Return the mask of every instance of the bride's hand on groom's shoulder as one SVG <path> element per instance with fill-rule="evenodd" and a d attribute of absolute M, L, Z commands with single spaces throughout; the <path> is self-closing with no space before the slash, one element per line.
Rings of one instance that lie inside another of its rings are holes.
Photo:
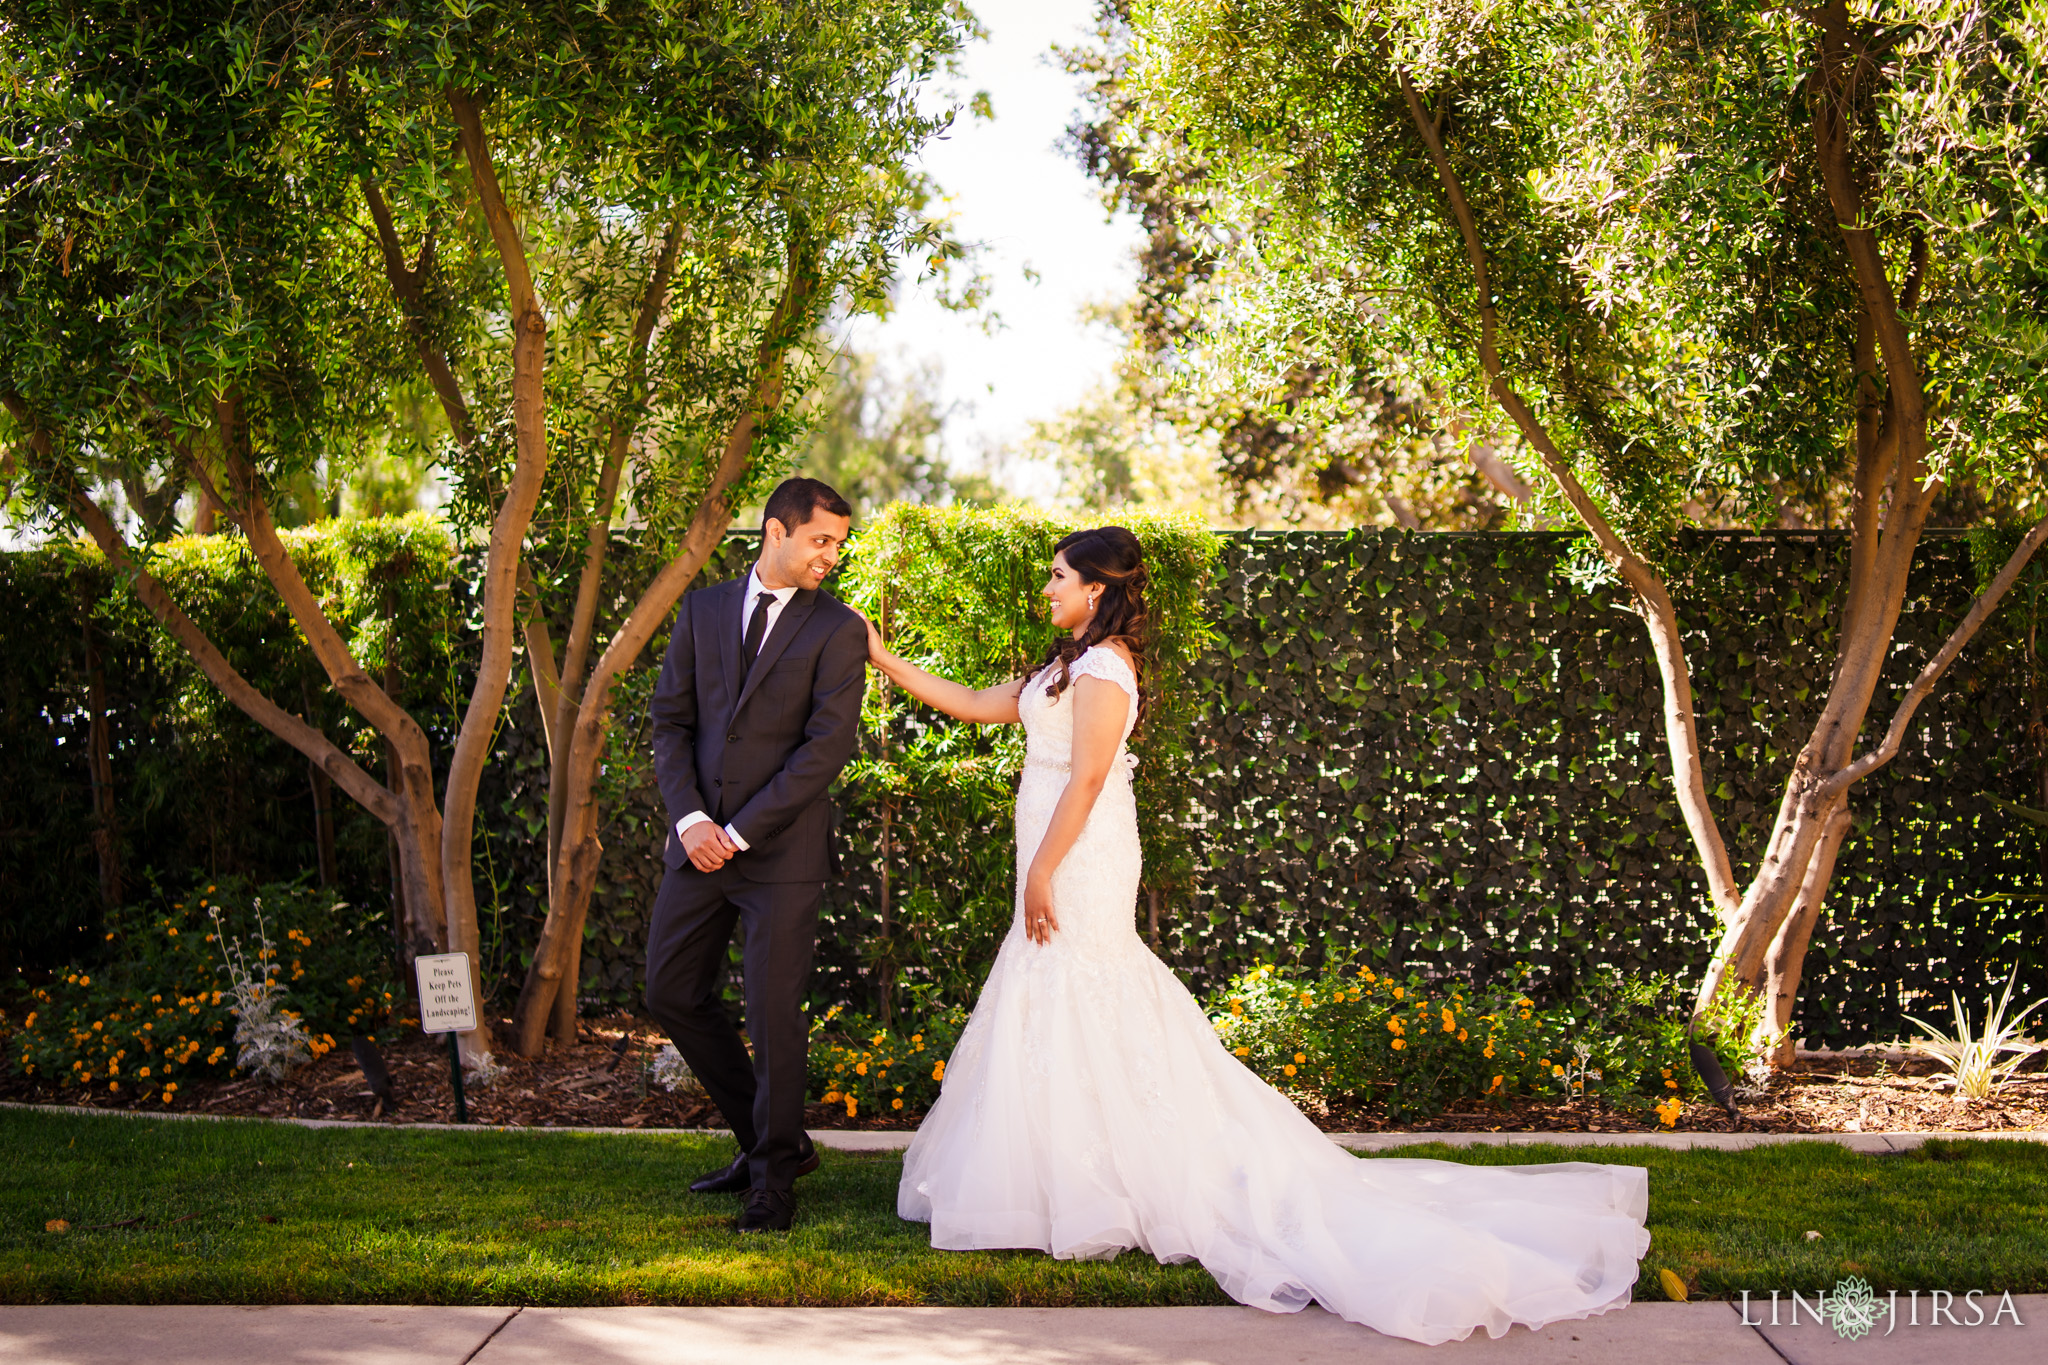
<path fill-rule="evenodd" d="M 872 619 L 862 617 L 866 629 L 868 646 L 868 660 L 871 665 L 886 672 L 888 663 L 892 661 L 894 657 L 887 648 L 878 629 Z"/>

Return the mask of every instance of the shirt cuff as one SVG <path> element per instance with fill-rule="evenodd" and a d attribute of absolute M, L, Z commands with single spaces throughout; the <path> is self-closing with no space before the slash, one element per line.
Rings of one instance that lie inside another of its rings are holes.
<path fill-rule="evenodd" d="M 696 824 L 710 822 L 711 818 L 704 811 L 696 811 L 681 818 L 677 823 L 675 828 L 678 837 Z M 723 827 L 727 836 L 740 851 L 748 851 L 751 847 L 738 833 L 730 823 Z"/>

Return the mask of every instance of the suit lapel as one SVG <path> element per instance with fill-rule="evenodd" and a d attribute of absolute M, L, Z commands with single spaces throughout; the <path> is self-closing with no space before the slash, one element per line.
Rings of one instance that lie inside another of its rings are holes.
<path fill-rule="evenodd" d="M 814 608 L 817 595 L 816 591 L 800 589 L 781 611 L 747 674 L 746 682 L 733 709 L 735 716 L 760 684 L 766 673 L 785 650 Z"/>
<path fill-rule="evenodd" d="M 717 617 L 719 636 L 718 647 L 727 697 L 735 697 L 741 687 L 740 656 L 742 637 L 741 618 L 747 580 L 744 576 L 725 585 L 725 592 L 718 606 Z M 735 702 L 733 710 L 736 714 L 738 707 Z"/>

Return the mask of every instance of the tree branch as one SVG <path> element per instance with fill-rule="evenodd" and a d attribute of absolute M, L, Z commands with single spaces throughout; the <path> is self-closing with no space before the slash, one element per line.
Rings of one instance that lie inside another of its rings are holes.
<path fill-rule="evenodd" d="M 647 351 L 665 301 L 682 234 L 680 218 L 671 222 L 659 249 L 634 324 L 619 406 L 611 415 L 608 447 L 590 517 L 585 556 L 556 687 L 553 712 L 548 725 L 552 758 L 567 759 L 567 747 L 556 748 L 554 738 L 561 735 L 573 747 L 573 723 L 593 633 L 618 486 L 644 398 Z M 549 831 L 549 865 L 552 869 L 559 854 L 561 823 L 566 809 L 568 763 L 556 761 L 550 773 Z"/>
<path fill-rule="evenodd" d="M 1898 751 L 1916 710 L 2005 596 L 2040 546 L 2048 540 L 2048 515 L 2032 526 L 1995 578 L 1980 595 L 1934 657 L 1929 660 L 1904 693 L 1881 744 L 1822 782 L 1817 790 L 1824 795 L 1838 794 L 1890 761 Z"/>
<path fill-rule="evenodd" d="M 422 280 L 430 268 L 434 252 L 434 237 L 429 231 L 417 265 L 409 268 L 388 207 L 376 183 L 366 176 L 359 181 L 374 224 L 386 273 L 400 306 L 403 325 L 412 339 L 458 444 L 467 448 L 474 440 L 474 428 L 466 402 L 446 354 L 430 338 Z"/>
<path fill-rule="evenodd" d="M 550 887 L 561 887 L 559 902 L 551 904 L 516 1011 L 517 1049 L 528 1057 L 537 1053 L 578 934 L 598 865 L 594 781 L 604 748 L 612 680 L 640 653 L 709 557 L 731 520 L 731 490 L 746 470 L 763 422 L 783 401 L 786 357 L 817 285 L 816 266 L 804 242 L 791 242 L 785 287 L 757 349 L 754 386 L 747 405 L 729 432 L 716 467 L 674 557 L 649 584 L 598 660 L 578 709 L 575 734 L 571 739 L 570 805 L 563 822 L 558 867 L 550 872 Z"/>
<path fill-rule="evenodd" d="M 1692 698 L 1690 675 L 1676 613 L 1666 588 L 1648 564 L 1625 543 L 1584 488 L 1540 420 L 1505 376 L 1497 345 L 1498 323 L 1491 289 L 1488 256 L 1461 184 L 1440 138 L 1441 115 L 1429 115 L 1405 70 L 1397 71 L 1399 82 L 1414 124 L 1448 200 L 1471 266 L 1480 326 L 1479 358 L 1491 393 L 1539 455 L 1566 498 L 1629 587 L 1647 626 L 1664 685 L 1666 733 L 1677 799 L 1700 857 L 1714 908 L 1724 921 L 1732 921 L 1741 907 L 1733 870 L 1708 799 Z"/>
<path fill-rule="evenodd" d="M 396 797 L 312 724 L 283 710 L 247 681 L 226 659 L 202 629 L 181 610 L 160 580 L 136 561 L 129 547 L 105 512 L 89 497 L 73 471 L 59 468 L 47 433 L 35 422 L 24 398 L 9 391 L 0 400 L 27 432 L 36 459 L 63 484 L 71 509 L 115 570 L 130 582 L 139 600 L 197 663 L 202 672 L 227 699 L 264 728 L 300 752 L 356 802 L 387 826 L 397 825 L 401 815 Z"/>

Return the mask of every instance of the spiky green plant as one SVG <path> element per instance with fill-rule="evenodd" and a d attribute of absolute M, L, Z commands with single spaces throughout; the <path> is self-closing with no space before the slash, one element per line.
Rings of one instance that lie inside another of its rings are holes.
<path fill-rule="evenodd" d="M 2048 1001 L 2037 999 L 2007 1021 L 2017 971 L 2015 966 L 1995 1007 L 1989 1000 L 1981 1031 L 1973 1031 L 1959 994 L 1952 994 L 1956 1026 L 1952 1035 L 1913 1015 L 1904 1016 L 1928 1034 L 1910 1044 L 1913 1050 L 1941 1062 L 1949 1071 L 1949 1080 L 1959 1098 L 1982 1099 L 1994 1094 L 2030 1056 L 2045 1049 L 2021 1036 L 2021 1027 L 2029 1015 Z"/>

